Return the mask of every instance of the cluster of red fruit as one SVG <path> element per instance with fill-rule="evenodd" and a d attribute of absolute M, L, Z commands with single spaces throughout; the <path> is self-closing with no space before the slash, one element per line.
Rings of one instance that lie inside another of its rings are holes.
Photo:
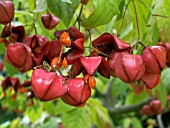
<path fill-rule="evenodd" d="M 47 101 L 60 97 L 65 103 L 73 106 L 82 107 L 90 96 L 91 92 L 91 87 L 92 89 L 96 86 L 96 82 L 93 76 L 97 70 L 100 74 L 108 79 L 112 76 L 117 77 L 123 81 L 127 83 L 132 83 L 138 81 L 143 81 L 147 88 L 151 89 L 155 87 L 159 82 L 161 71 L 163 69 L 166 62 L 166 51 L 164 47 L 160 46 L 151 46 L 147 47 L 143 50 L 142 55 L 136 55 L 132 54 L 133 49 L 130 44 L 125 42 L 120 39 L 114 34 L 105 33 L 96 39 L 91 42 L 92 46 L 92 49 L 89 56 L 83 56 L 85 49 L 84 45 L 85 39 L 84 35 L 76 27 L 72 26 L 70 28 L 63 30 L 57 30 L 54 34 L 56 38 L 55 40 L 49 41 L 46 37 L 38 35 L 29 36 L 25 34 L 25 30 L 23 26 L 15 26 L 10 23 L 12 21 L 13 17 L 14 10 L 12 2 L 0 2 L 0 10 L 3 10 L 4 13 L 0 15 L 4 17 L 4 19 L 0 19 L 0 23 L 5 24 L 5 26 L 1 35 L 1 42 L 4 42 L 6 49 L 5 57 L 6 61 L 15 67 L 21 72 L 25 72 L 29 70 L 34 69 L 31 79 L 31 85 L 33 90 L 35 94 L 39 99 Z M 48 29 L 52 29 L 58 24 L 59 20 L 57 17 L 49 13 L 48 14 L 42 15 L 41 19 L 44 27 Z M 60 73 L 61 67 L 67 68 L 69 64 L 72 68 L 68 71 L 68 75 L 64 76 Z M 82 78 L 76 78 L 81 72 L 85 76 Z M 65 47 L 70 49 L 68 51 L 64 51 Z M 55 73 L 59 72 L 60 74 Z"/>
<path fill-rule="evenodd" d="M 161 114 L 164 110 L 164 109 L 161 105 L 161 104 L 160 100 L 152 100 L 148 105 L 144 105 L 140 111 L 141 114 L 144 114 L 148 116 L 156 115 Z"/>

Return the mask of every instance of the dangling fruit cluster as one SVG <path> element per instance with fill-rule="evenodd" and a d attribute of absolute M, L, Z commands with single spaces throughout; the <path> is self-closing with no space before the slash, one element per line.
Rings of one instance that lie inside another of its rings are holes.
<path fill-rule="evenodd" d="M 156 115 L 160 114 L 164 112 L 164 109 L 161 104 L 160 100 L 152 100 L 148 105 L 144 105 L 140 111 L 141 114 L 144 114 L 148 116 Z"/>
<path fill-rule="evenodd" d="M 0 23 L 5 25 L 1 35 L 0 43 L 4 43 L 6 47 L 5 58 L 7 62 L 23 73 L 33 69 L 33 72 L 31 78 L 31 87 L 36 97 L 44 101 L 52 100 L 60 97 L 66 104 L 78 107 L 83 107 L 91 94 L 91 89 L 94 89 L 96 85 L 96 81 L 94 76 L 96 72 L 100 73 L 104 77 L 109 79 L 111 76 L 116 77 L 127 83 L 142 82 L 150 89 L 154 88 L 160 82 L 160 74 L 166 63 L 166 51 L 164 47 L 160 46 L 150 46 L 143 49 L 142 55 L 132 54 L 133 48 L 130 44 L 123 41 L 114 34 L 106 33 L 103 34 L 91 42 L 92 45 L 89 56 L 84 56 L 85 48 L 84 46 L 85 38 L 84 34 L 80 30 L 73 26 L 63 30 L 58 30 L 54 32 L 55 39 L 50 41 L 46 37 L 37 34 L 33 35 L 26 35 L 24 25 L 17 26 L 10 24 L 14 16 L 14 10 L 13 3 L 8 1 L 9 2 L 0 2 L 0 10 L 6 13 L 0 14 L 0 17 L 4 17 L 4 19 L 0 19 Z M 59 24 L 59 18 L 50 13 L 48 13 L 41 16 L 41 20 L 45 28 L 49 30 L 53 29 Z M 60 72 L 63 68 L 68 70 L 67 75 L 64 75 Z M 4 82 L 2 87 L 4 92 L 5 92 L 7 86 Z M 14 86 L 15 85 L 12 79 L 8 80 L 5 81 L 10 81 L 10 85 Z M 82 4 L 87 4 L 88 0 L 82 0 Z M 84 74 L 82 78 L 77 77 L 80 73 Z M 14 87 L 21 87 L 18 84 Z M 24 88 L 20 89 L 24 92 Z M 63 49 L 68 48 L 68 51 Z"/>

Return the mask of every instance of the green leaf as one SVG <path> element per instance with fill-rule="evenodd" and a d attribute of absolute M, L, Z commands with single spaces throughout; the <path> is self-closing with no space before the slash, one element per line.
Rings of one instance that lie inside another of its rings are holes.
<path fill-rule="evenodd" d="M 161 85 L 164 85 L 166 88 L 167 92 L 170 92 L 170 85 L 169 87 L 170 83 L 170 79 L 169 81 L 170 75 L 170 68 L 166 68 L 162 71 L 161 76 Z"/>
<path fill-rule="evenodd" d="M 111 92 L 112 90 L 112 95 L 115 97 L 117 97 L 121 95 L 123 95 L 123 94 L 129 87 L 129 85 L 121 81 L 120 79 L 116 78 L 115 79 L 113 83 L 112 89 Z"/>
<path fill-rule="evenodd" d="M 70 23 L 74 13 L 78 6 L 80 2 L 80 0 L 70 0 L 70 2 L 66 2 L 62 0 L 46 0 L 48 8 L 51 12 L 62 20 L 66 27 L 68 27 Z"/>
<path fill-rule="evenodd" d="M 58 125 L 59 121 L 57 119 L 50 117 L 50 119 L 44 123 L 37 127 L 35 128 L 58 128 Z"/>
<path fill-rule="evenodd" d="M 138 21 L 137 20 L 136 22 L 136 17 L 134 7 L 133 2 L 131 1 L 128 7 L 133 20 L 133 27 L 136 32 L 135 35 L 137 40 L 138 31 L 137 30 L 137 22 L 138 22 L 139 26 L 140 34 L 140 40 L 143 40 L 144 35 L 147 29 L 147 28 L 146 24 L 148 23 L 150 12 L 147 7 L 140 2 L 138 1 L 134 1 L 136 8 L 137 15 L 138 17 Z M 150 7 L 151 2 L 147 0 L 148 1 L 144 0 L 143 2 Z M 127 3 L 129 0 L 126 0 Z"/>
<path fill-rule="evenodd" d="M 56 115 L 63 115 L 61 114 L 66 113 L 73 110 L 74 109 L 76 108 L 74 107 L 66 104 L 60 99 L 58 99 L 56 109 Z"/>
<path fill-rule="evenodd" d="M 24 114 L 24 115 L 29 117 L 30 121 L 33 123 L 38 119 L 41 117 L 43 111 L 41 106 L 40 108 L 40 106 L 39 101 L 35 101 L 37 102 L 34 102 L 34 106 L 30 107 L 28 107 Z"/>
<path fill-rule="evenodd" d="M 37 0 L 36 3 L 36 7 L 34 11 L 35 12 L 41 12 L 47 9 L 47 5 L 46 0 Z"/>
<path fill-rule="evenodd" d="M 118 6 L 117 1 L 118 0 L 107 0 L 107 2 L 104 0 L 92 0 L 94 4 L 95 7 L 93 12 L 92 13 L 82 24 L 82 27 L 83 25 L 86 29 L 87 28 L 91 29 L 99 26 L 102 25 L 109 23 L 113 18 L 115 15 L 119 14 Z"/>
<path fill-rule="evenodd" d="M 170 17 L 170 0 L 164 0 L 164 4 L 167 15 Z"/>
<path fill-rule="evenodd" d="M 147 96 L 147 94 L 143 91 L 139 96 L 135 96 L 137 95 L 133 92 L 132 92 L 128 95 L 126 99 L 126 103 L 127 105 L 131 104 L 135 104 L 140 102 L 144 100 Z"/>
<path fill-rule="evenodd" d="M 90 128 L 90 119 L 89 115 L 86 110 L 85 107 L 83 108 L 75 108 L 71 111 L 68 113 L 64 114 L 63 118 L 62 119 L 63 127 L 66 128 Z"/>
<path fill-rule="evenodd" d="M 92 123 L 94 123 L 97 127 L 98 128 L 104 128 L 108 127 L 109 124 L 110 126 L 110 121 L 108 112 L 106 108 L 102 106 L 101 102 L 99 100 L 90 98 L 87 103 L 88 107 L 89 107 L 89 111 L 90 117 L 92 121 Z"/>
<path fill-rule="evenodd" d="M 166 107 L 167 101 L 167 94 L 165 86 L 161 84 L 158 85 L 158 86 L 153 89 L 152 90 L 153 93 L 156 98 L 160 100 L 163 107 Z M 169 81 L 169 80 L 168 79 L 168 81 Z"/>
<path fill-rule="evenodd" d="M 5 52 L 5 48 L 4 44 L 0 44 L 0 55 L 4 53 Z"/>
<path fill-rule="evenodd" d="M 14 74 L 18 73 L 18 70 L 11 65 L 5 61 L 4 62 L 5 68 L 8 75 L 11 76 L 16 75 Z"/>
<path fill-rule="evenodd" d="M 50 102 L 43 102 L 44 109 L 50 114 L 53 115 L 55 115 L 56 110 L 55 112 L 56 109 L 54 105 L 53 101 L 48 101 Z"/>
<path fill-rule="evenodd" d="M 135 117 L 133 117 L 131 121 L 132 125 L 133 128 L 143 128 L 141 121 L 137 118 Z"/>

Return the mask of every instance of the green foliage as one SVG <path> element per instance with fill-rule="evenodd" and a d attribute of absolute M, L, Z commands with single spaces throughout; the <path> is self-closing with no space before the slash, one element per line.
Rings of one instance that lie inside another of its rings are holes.
<path fill-rule="evenodd" d="M 126 98 L 126 104 L 129 104 L 127 105 L 131 104 L 135 104 L 140 102 L 144 100 L 148 95 L 143 91 L 138 97 L 134 92 L 132 92 L 129 94 L 128 95 Z"/>
<path fill-rule="evenodd" d="M 85 28 L 91 29 L 99 26 L 102 25 L 106 24 L 112 20 L 113 16 L 117 15 L 119 12 L 117 4 L 117 0 L 107 0 L 107 2 L 104 0 L 93 0 L 94 5 L 95 7 L 93 13 L 83 22 L 82 26 L 87 27 Z"/>
<path fill-rule="evenodd" d="M 97 127 L 98 128 L 100 128 L 109 127 L 110 123 L 109 115 L 107 109 L 102 106 L 99 100 L 90 98 L 88 101 L 88 105 L 89 109 L 90 118 L 92 121 Z"/>
<path fill-rule="evenodd" d="M 35 12 L 40 12 L 44 11 L 47 7 L 46 0 L 37 0 L 36 3 L 36 7 L 34 11 Z"/>
<path fill-rule="evenodd" d="M 7 73 L 8 73 L 9 76 L 12 76 L 18 73 L 18 70 L 9 64 L 8 62 L 4 61 L 5 68 Z"/>
<path fill-rule="evenodd" d="M 170 6 L 170 1 L 168 0 L 164 0 L 164 4 L 167 15 L 170 17 L 170 9 L 169 4 Z"/>
<path fill-rule="evenodd" d="M 48 8 L 51 12 L 62 20 L 66 27 L 68 27 L 70 23 L 74 13 L 80 2 L 80 0 L 70 0 L 71 2 L 72 3 L 61 0 L 46 0 Z"/>
<path fill-rule="evenodd" d="M 112 90 L 110 91 L 112 91 L 112 95 L 115 97 L 117 97 L 123 95 L 129 87 L 129 85 L 121 81 L 120 79 L 116 78 L 115 79 L 112 86 Z"/>
<path fill-rule="evenodd" d="M 68 112 L 70 113 L 67 113 L 62 117 L 63 127 L 70 128 L 76 127 L 77 128 L 90 128 L 90 120 L 89 116 L 85 107 L 83 108 L 76 108 L 70 111 Z"/>

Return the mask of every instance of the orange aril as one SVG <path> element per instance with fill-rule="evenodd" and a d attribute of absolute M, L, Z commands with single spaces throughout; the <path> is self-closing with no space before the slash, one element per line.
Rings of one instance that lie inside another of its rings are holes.
<path fill-rule="evenodd" d="M 62 64 L 66 70 L 67 66 L 68 68 L 68 63 L 66 57 L 64 57 Z"/>
<path fill-rule="evenodd" d="M 88 82 L 88 83 L 90 87 L 90 88 L 94 89 L 96 85 L 96 81 L 94 77 L 92 76 L 90 76 Z"/>
<path fill-rule="evenodd" d="M 70 46 L 71 44 L 71 40 L 69 34 L 67 32 L 63 32 L 60 36 L 60 38 L 59 39 L 62 44 L 66 46 Z"/>
<path fill-rule="evenodd" d="M 62 63 L 61 58 L 59 63 L 59 57 L 55 57 L 51 62 L 51 67 L 54 72 L 55 68 L 58 69 L 62 67 Z"/>

